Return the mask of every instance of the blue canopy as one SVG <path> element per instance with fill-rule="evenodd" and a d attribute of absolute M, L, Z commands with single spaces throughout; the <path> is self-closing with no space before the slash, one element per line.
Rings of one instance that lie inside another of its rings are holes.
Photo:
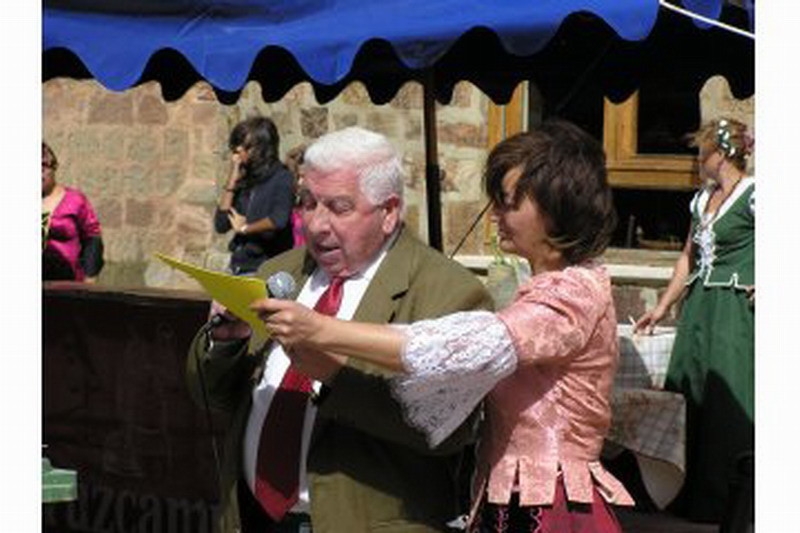
<path fill-rule="evenodd" d="M 288 73 L 296 82 L 305 79 L 319 86 L 332 86 L 343 80 L 353 71 L 358 53 L 372 46 L 377 56 L 395 59 L 396 67 L 418 72 L 437 64 L 461 37 L 476 32 L 492 32 L 504 52 L 517 57 L 531 56 L 542 49 L 570 15 L 597 18 L 623 40 L 636 41 L 646 38 L 655 23 L 659 9 L 658 0 L 386 0 L 367 2 L 360 0 L 134 0 L 46 0 L 43 15 L 43 50 L 65 48 L 77 56 L 93 78 L 110 90 L 124 90 L 146 78 L 148 63 L 160 54 L 178 53 L 193 70 L 192 77 L 205 80 L 222 92 L 238 92 L 251 77 L 259 75 L 256 66 L 275 79 L 261 79 L 262 84 L 277 83 L 284 91 L 291 87 L 280 77 Z"/>

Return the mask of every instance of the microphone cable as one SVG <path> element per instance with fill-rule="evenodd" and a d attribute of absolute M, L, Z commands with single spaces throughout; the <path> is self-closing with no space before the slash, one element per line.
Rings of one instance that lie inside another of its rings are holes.
<path fill-rule="evenodd" d="M 211 411 L 206 379 L 202 364 L 201 357 L 196 349 L 194 355 L 199 380 L 204 411 L 206 419 L 207 428 L 210 437 L 215 470 L 215 474 L 218 490 L 221 488 L 221 467 L 218 443 L 216 437 L 213 424 L 213 419 Z M 224 321 L 221 315 L 213 315 L 201 328 L 201 333 L 205 339 L 207 352 L 210 341 L 210 331 L 216 327 Z"/>
<path fill-rule="evenodd" d="M 484 207 L 476 217 L 471 225 L 462 237 L 452 252 L 450 253 L 449 258 L 453 259 L 457 252 L 458 252 L 474 229 L 491 206 L 491 201 L 488 201 Z"/>
<path fill-rule="evenodd" d="M 210 438 L 215 469 L 215 475 L 217 482 L 217 487 L 221 489 L 221 466 L 219 448 L 214 429 L 206 378 L 199 353 L 195 350 L 194 354 L 207 426 Z M 289 299 L 296 290 L 296 284 L 294 278 L 286 272 L 280 271 L 271 275 L 266 281 L 266 285 L 272 297 L 282 299 Z M 207 353 L 211 342 L 210 334 L 213 329 L 228 321 L 222 314 L 215 314 L 202 326 L 199 333 L 205 338 Z M 268 341 L 255 351 L 256 356 L 263 357 L 266 349 L 272 343 Z"/>

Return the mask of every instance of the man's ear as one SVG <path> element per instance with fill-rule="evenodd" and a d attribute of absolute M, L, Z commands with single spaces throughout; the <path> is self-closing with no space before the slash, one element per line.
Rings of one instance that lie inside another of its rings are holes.
<path fill-rule="evenodd" d="M 401 218 L 400 199 L 396 196 L 392 196 L 384 202 L 380 207 L 383 211 L 384 218 L 383 219 L 382 228 L 385 234 L 389 235 L 393 233 L 399 224 Z"/>

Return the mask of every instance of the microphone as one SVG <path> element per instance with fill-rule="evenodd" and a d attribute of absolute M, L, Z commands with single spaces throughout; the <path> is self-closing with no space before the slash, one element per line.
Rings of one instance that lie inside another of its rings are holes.
<path fill-rule="evenodd" d="M 284 271 L 279 271 L 268 277 L 266 284 L 271 297 L 278 299 L 290 299 L 296 290 L 296 283 L 293 277 L 288 273 Z"/>

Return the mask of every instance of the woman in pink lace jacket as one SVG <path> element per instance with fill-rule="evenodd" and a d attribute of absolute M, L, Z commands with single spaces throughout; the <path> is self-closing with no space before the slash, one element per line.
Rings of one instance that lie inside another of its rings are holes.
<path fill-rule="evenodd" d="M 616 322 L 609 275 L 594 259 L 604 251 L 616 220 L 606 176 L 604 154 L 598 142 L 574 125 L 559 121 L 544 124 L 532 132 L 519 134 L 502 142 L 489 154 L 484 186 L 493 204 L 493 218 L 497 223 L 501 249 L 519 255 L 530 263 L 533 277 L 520 288 L 510 306 L 495 314 L 483 311 L 460 313 L 399 328 L 341 321 L 321 316 L 291 301 L 261 300 L 252 305 L 280 342 L 292 349 L 296 366 L 313 365 L 317 357 L 357 357 L 399 372 L 391 381 L 396 397 L 403 403 L 409 423 L 424 431 L 432 446 L 444 439 L 485 396 L 486 416 L 479 445 L 469 529 L 474 532 L 505 531 L 613 532 L 621 529 L 609 504 L 633 505 L 632 499 L 621 483 L 603 468 L 598 458 L 611 421 L 610 394 L 618 360 Z"/>

